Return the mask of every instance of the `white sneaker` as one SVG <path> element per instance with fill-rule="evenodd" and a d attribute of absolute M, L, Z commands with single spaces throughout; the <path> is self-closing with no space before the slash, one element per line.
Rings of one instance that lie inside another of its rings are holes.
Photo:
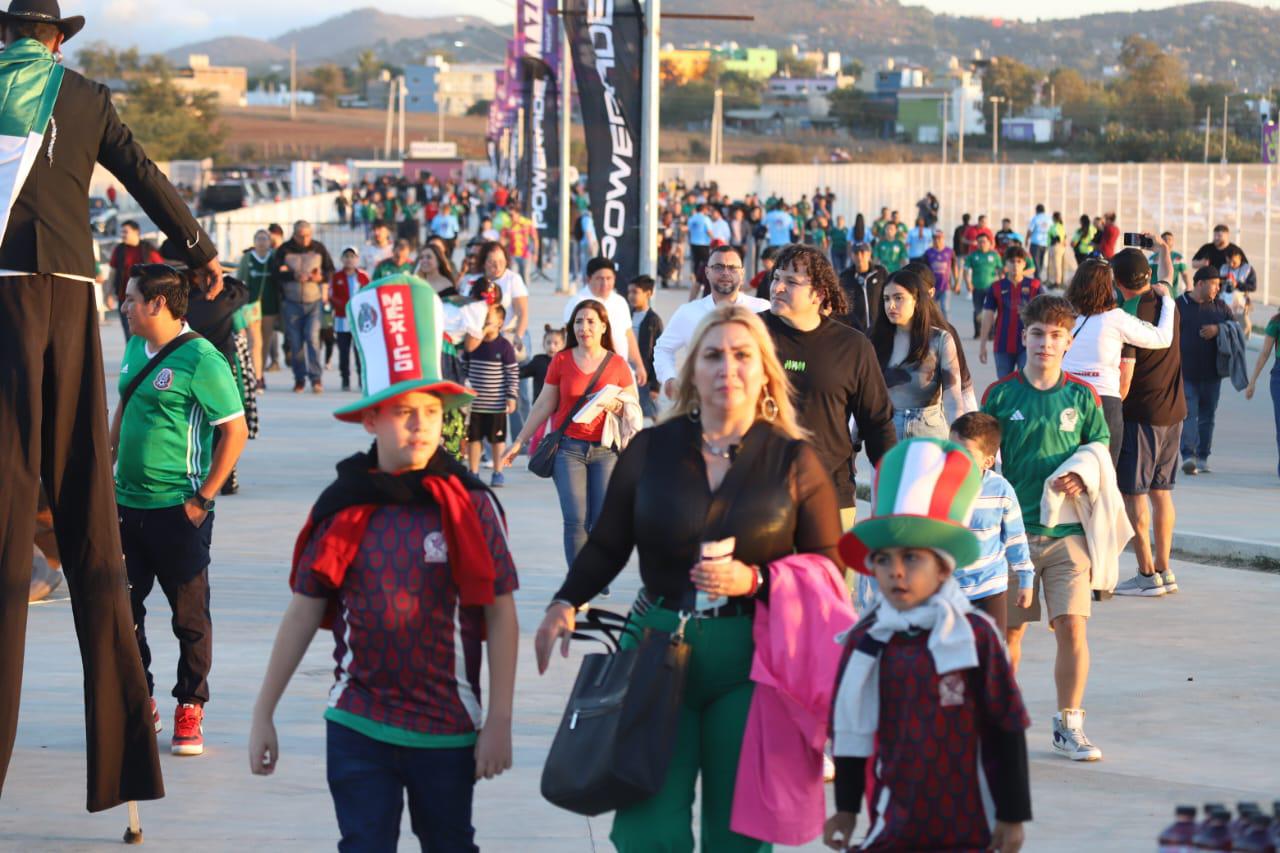
<path fill-rule="evenodd" d="M 1159 572 L 1148 575 L 1139 573 L 1116 586 L 1114 595 L 1152 597 L 1163 596 L 1167 591 L 1164 586 L 1163 580 Z"/>
<path fill-rule="evenodd" d="M 1053 722 L 1053 735 L 1052 746 L 1055 752 L 1075 761 L 1096 761 L 1102 758 L 1101 750 L 1092 744 L 1084 733 L 1083 726 L 1085 712 L 1081 709 L 1069 709 L 1054 715 Z"/>
<path fill-rule="evenodd" d="M 1159 573 L 1159 575 L 1163 583 L 1163 587 L 1166 593 L 1175 593 L 1179 590 L 1175 575 L 1171 568 Z"/>

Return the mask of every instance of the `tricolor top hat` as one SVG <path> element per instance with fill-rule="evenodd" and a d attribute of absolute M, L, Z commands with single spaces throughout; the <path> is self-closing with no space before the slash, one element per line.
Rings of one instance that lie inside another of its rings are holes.
<path fill-rule="evenodd" d="M 0 12 L 0 24 L 17 21 L 53 24 L 61 30 L 65 42 L 69 40 L 85 26 L 85 18 L 79 15 L 62 18 L 58 0 L 11 0 L 7 11 Z"/>
<path fill-rule="evenodd" d="M 976 463 L 963 447 L 953 442 L 928 438 L 915 438 L 898 444 L 883 456 L 877 468 L 873 488 L 871 517 L 858 523 L 840 539 L 839 552 L 848 567 L 865 574 L 872 574 L 867 564 L 870 553 L 883 548 L 926 548 L 936 551 L 955 568 L 969 565 L 979 557 L 980 544 L 968 525 L 981 488 L 981 474 Z"/>
<path fill-rule="evenodd" d="M 434 289 L 424 280 L 408 274 L 395 274 L 372 282 L 353 294 L 347 306 L 347 316 L 358 351 L 363 395 L 360 400 L 336 410 L 333 415 L 340 420 L 354 422 L 360 421 L 364 410 L 413 391 L 423 391 L 440 397 L 447 411 L 470 403 L 473 396 L 465 387 L 442 377 L 441 362 L 444 340 L 444 307 Z"/>

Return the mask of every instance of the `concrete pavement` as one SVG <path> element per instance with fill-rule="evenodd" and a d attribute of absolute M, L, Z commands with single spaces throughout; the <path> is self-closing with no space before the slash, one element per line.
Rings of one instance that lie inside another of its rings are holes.
<path fill-rule="evenodd" d="M 1179 802 L 1270 800 L 1280 795 L 1280 744 L 1269 732 L 1280 697 L 1280 632 L 1273 619 L 1280 575 L 1181 562 L 1175 566 L 1183 592 L 1157 600 L 1116 599 L 1099 606 L 1091 623 L 1093 671 L 1087 702 L 1089 735 L 1106 753 L 1101 764 L 1079 765 L 1057 758 L 1047 749 L 1053 701 L 1051 634 L 1034 628 L 1026 639 L 1022 686 L 1034 723 L 1029 735 L 1035 819 L 1027 828 L 1029 851 L 1130 851 L 1149 848 Z M 292 544 L 311 502 L 332 476 L 332 463 L 369 443 L 361 428 L 340 424 L 328 414 L 349 395 L 293 395 L 287 374 L 272 372 L 262 406 L 263 437 L 250 444 L 241 471 L 242 495 L 219 500 L 212 573 L 215 655 L 206 727 L 207 755 L 192 759 L 162 755 L 168 798 L 141 806 L 148 850 L 332 850 L 338 836 L 324 777 L 323 703 L 332 680 L 332 639 L 325 633 L 315 639 L 276 716 L 283 758 L 274 778 L 251 777 L 247 767 L 248 719 L 278 622 L 289 596 L 286 581 Z M 587 820 L 552 808 L 538 794 L 540 768 L 576 671 L 576 661 L 556 660 L 544 678 L 533 669 L 532 636 L 544 606 L 563 576 L 559 517 L 553 486 L 516 467 L 503 494 L 522 583 L 518 601 L 523 635 L 516 704 L 515 769 L 477 788 L 475 823 L 483 850 L 578 852 L 608 849 L 609 818 Z M 123 808 L 95 816 L 83 812 L 84 770 L 80 667 L 65 597 L 31 607 L 19 740 L 0 807 L 0 850 L 70 851 L 111 850 L 127 823 Z M 1268 401 L 1224 393 L 1215 473 L 1180 484 L 1176 494 L 1184 529 L 1227 540 L 1235 537 L 1280 542 L 1274 519 L 1280 506 Z M 158 693 L 167 693 L 176 661 L 176 642 L 165 636 L 163 598 L 152 601 Z M 535 287 L 533 329 L 559 317 L 561 302 L 540 282 Z M 622 610 L 639 584 L 633 562 L 614 585 L 612 603 Z M 117 325 L 102 327 L 111 387 L 122 349 Z M 173 708 L 167 697 L 161 700 L 167 750 Z M 657 310 L 669 318 L 677 297 L 662 293 Z M 972 358 L 979 388 L 993 377 Z M 406 817 L 402 849 L 415 849 Z"/>

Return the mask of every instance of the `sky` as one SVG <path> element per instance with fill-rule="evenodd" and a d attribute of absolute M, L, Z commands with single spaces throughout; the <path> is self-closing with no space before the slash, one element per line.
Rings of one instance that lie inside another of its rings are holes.
<path fill-rule="evenodd" d="M 463 13 L 481 16 L 501 24 L 514 20 L 513 0 L 269 0 L 122 0 L 62 0 L 63 15 L 84 14 L 88 25 L 76 39 L 84 43 L 101 40 L 122 47 L 136 44 L 146 52 L 163 51 L 186 43 L 224 35 L 241 35 L 266 38 L 364 6 L 376 5 L 387 12 L 423 17 Z M 1074 0 L 1070 3 L 1018 0 L 906 0 L 906 5 L 923 5 L 938 13 L 1017 18 L 1073 17 L 1089 13 L 1159 8 L 1176 4 L 1147 0 Z M 698 8 L 698 0 L 668 0 L 665 7 L 682 10 Z M 1251 5 L 1280 8 L 1280 0 L 1244 0 Z"/>

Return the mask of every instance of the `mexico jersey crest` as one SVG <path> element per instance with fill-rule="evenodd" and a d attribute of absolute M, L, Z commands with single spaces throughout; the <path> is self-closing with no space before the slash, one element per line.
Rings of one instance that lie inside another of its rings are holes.
<path fill-rule="evenodd" d="M 158 372 L 152 383 L 154 388 L 159 391 L 163 391 L 168 389 L 172 386 L 174 377 L 172 370 L 168 368 L 161 368 Z"/>

